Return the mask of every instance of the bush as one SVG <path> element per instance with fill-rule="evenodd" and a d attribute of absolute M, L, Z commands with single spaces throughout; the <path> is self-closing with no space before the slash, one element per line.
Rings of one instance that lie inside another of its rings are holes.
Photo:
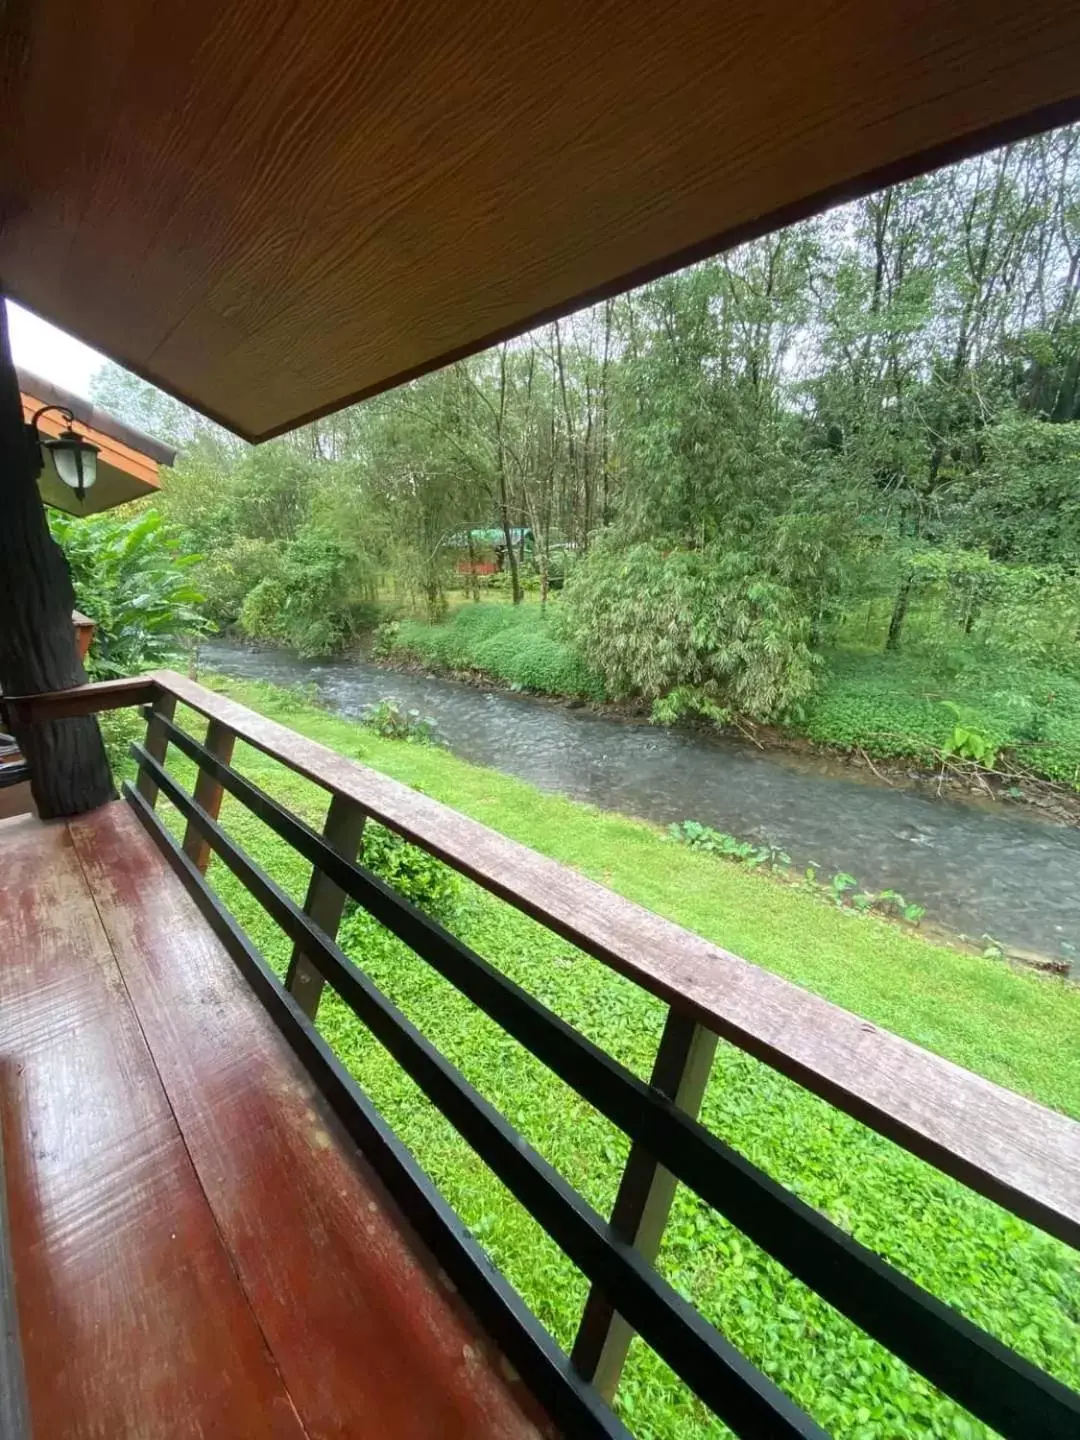
<path fill-rule="evenodd" d="M 425 744 L 438 744 L 437 726 L 434 718 L 422 716 L 417 709 L 407 709 L 392 697 L 383 697 L 378 701 L 364 706 L 360 722 L 383 738 L 403 740 L 410 743 Z"/>
<path fill-rule="evenodd" d="M 547 613 L 537 607 L 488 606 L 480 604 L 461 608 L 449 622 L 435 627 L 407 621 L 381 632 L 376 652 L 412 659 L 433 669 L 455 672 L 475 672 L 501 681 L 518 690 L 595 700 L 604 698 L 603 683 L 590 671 L 572 646 L 557 636 Z"/>
<path fill-rule="evenodd" d="M 135 674 L 169 663 L 180 653 L 184 639 L 206 633 L 212 626 L 197 610 L 203 598 L 188 576 L 200 557 L 182 552 L 179 542 L 154 509 L 125 522 L 107 514 L 75 518 L 56 512 L 50 513 L 50 529 L 63 550 L 71 572 L 77 607 L 96 623 L 86 669 L 94 680 Z"/>
<path fill-rule="evenodd" d="M 240 628 L 250 639 L 286 642 L 285 616 L 286 592 L 280 576 L 275 574 L 266 576 L 254 586 L 244 599 L 239 615 Z"/>
<path fill-rule="evenodd" d="M 342 652 L 378 615 L 370 600 L 371 577 L 366 557 L 319 530 L 303 530 L 281 553 L 280 563 L 247 594 L 239 614 L 241 630 L 252 639 L 274 641 L 288 645 L 306 659 Z"/>
<path fill-rule="evenodd" d="M 364 827 L 361 863 L 388 884 L 403 898 L 443 925 L 450 926 L 455 918 L 460 897 L 461 882 L 455 871 L 420 848 L 407 842 L 394 832 L 378 823 L 370 821 Z M 374 928 L 381 930 L 381 926 L 351 898 L 346 903 L 339 939 L 341 947 L 362 957 L 362 939 Z"/>
<path fill-rule="evenodd" d="M 771 869 L 779 869 L 790 865 L 791 857 L 779 847 L 769 843 L 757 843 L 741 839 L 691 819 L 668 825 L 668 834 L 671 839 L 692 849 L 699 850 L 741 863 L 753 869 L 762 866 Z"/>
<path fill-rule="evenodd" d="M 766 557 L 713 544 L 697 550 L 673 549 L 656 540 L 625 547 L 599 546 L 575 570 L 564 592 L 562 626 L 564 637 L 600 676 L 612 697 L 636 696 L 658 704 L 657 718 L 670 721 L 692 712 L 720 721 L 731 711 L 760 721 L 780 718 L 813 691 L 820 662 L 811 649 L 811 619 L 804 597 Z"/>
<path fill-rule="evenodd" d="M 391 657 L 397 647 L 400 630 L 400 621 L 396 619 L 389 619 L 379 624 L 375 630 L 373 638 L 371 652 L 374 659 L 387 659 Z"/>
<path fill-rule="evenodd" d="M 281 567 L 281 547 L 273 542 L 239 535 L 229 545 L 206 556 L 195 573 L 205 597 L 205 613 L 220 626 L 229 626 L 238 621 L 246 598 L 259 583 L 268 577 L 277 575 Z"/>

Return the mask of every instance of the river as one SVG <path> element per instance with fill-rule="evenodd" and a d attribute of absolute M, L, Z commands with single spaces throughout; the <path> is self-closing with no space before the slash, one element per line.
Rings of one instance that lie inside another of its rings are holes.
<path fill-rule="evenodd" d="M 1072 961 L 1080 974 L 1080 833 L 1006 809 L 980 809 L 840 774 L 829 763 L 684 731 L 664 729 L 434 677 L 390 671 L 359 660 L 304 661 L 285 651 L 216 641 L 204 647 L 204 667 L 233 677 L 263 679 L 279 685 L 313 684 L 324 706 L 353 718 L 371 701 L 387 695 L 433 719 L 454 754 L 573 798 L 663 824 L 691 818 L 743 838 L 774 844 L 789 853 L 798 867 L 816 863 L 824 878 L 845 870 L 870 889 L 892 888 L 926 908 L 928 919 L 956 932 Z"/>

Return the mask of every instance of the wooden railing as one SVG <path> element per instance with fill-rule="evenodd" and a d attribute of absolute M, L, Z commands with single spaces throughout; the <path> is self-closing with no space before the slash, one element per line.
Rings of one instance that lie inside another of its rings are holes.
<path fill-rule="evenodd" d="M 677 1181 L 684 1184 L 847 1317 L 1002 1435 L 1019 1437 L 1080 1435 L 1080 1398 L 909 1280 L 696 1122 L 718 1036 L 737 1045 L 943 1171 L 1075 1247 L 1080 1248 L 1080 1126 L 910 1044 L 754 966 L 477 823 L 174 673 L 161 672 L 97 692 L 109 704 L 149 702 L 147 742 L 134 748 L 140 776 L 128 799 L 355 1139 L 457 1286 L 537 1395 L 569 1434 L 624 1435 L 608 1407 L 634 1330 L 739 1435 L 812 1436 L 820 1429 L 665 1282 L 652 1267 Z M 629 1157 L 610 1219 L 599 1215 L 432 1046 L 333 942 L 346 897 L 353 898 L 631 1139 Z M 356 862 L 367 818 L 379 821 L 665 1001 L 669 1008 L 650 1082 L 644 1083 Z M 592 1286 L 571 1356 L 564 1355 L 497 1272 L 322 1039 L 312 1019 L 328 983 L 588 1278 Z M 295 903 L 237 845 L 216 818 L 226 791 L 313 865 L 305 906 Z M 211 853 L 218 856 L 293 941 L 292 962 L 282 985 L 203 877 Z M 324 788 L 330 802 L 321 835 L 231 766 L 237 738 Z M 199 767 L 193 795 L 165 767 L 170 745 Z M 205 742 L 175 724 L 178 701 L 208 719 Z M 154 811 L 162 793 L 187 821 L 179 842 Z M 52 713 L 53 696 L 10 701 L 24 720 Z M 67 715 L 94 698 L 86 687 L 54 699 Z"/>

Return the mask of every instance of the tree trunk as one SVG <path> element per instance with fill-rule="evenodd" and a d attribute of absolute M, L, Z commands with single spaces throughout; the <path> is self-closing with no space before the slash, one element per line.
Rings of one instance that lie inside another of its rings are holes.
<path fill-rule="evenodd" d="M 507 493 L 504 475 L 500 474 L 500 519 L 504 537 L 507 561 L 511 578 L 512 600 L 514 606 L 522 602 L 523 594 L 520 583 L 517 556 L 512 540 Z"/>
<path fill-rule="evenodd" d="M 479 586 L 479 580 L 476 568 L 477 564 L 477 559 L 472 529 L 470 527 L 467 533 L 469 564 L 469 589 L 473 603 L 479 603 L 480 599 Z"/>
<path fill-rule="evenodd" d="M 908 574 L 902 582 L 894 603 L 888 630 L 885 647 L 888 652 L 899 648 L 904 623 L 908 610 L 913 583 L 913 576 Z"/>
<path fill-rule="evenodd" d="M 0 298 L 0 553 L 0 689 L 9 694 L 31 694 L 71 688 L 87 681 L 78 653 L 72 619 L 74 596 L 66 561 L 48 531 L 43 504 L 38 493 L 32 453 L 27 443 L 16 375 L 10 353 L 6 308 Z M 83 813 L 116 797 L 97 721 L 89 716 L 17 727 L 14 735 L 30 768 L 32 793 L 40 815 L 46 819 Z"/>
<path fill-rule="evenodd" d="M 496 428 L 499 506 L 500 519 L 506 550 L 506 560 L 510 570 L 513 605 L 519 605 L 523 597 L 519 577 L 518 564 L 512 540 L 509 512 L 509 499 L 506 466 L 506 451 L 504 431 L 507 391 L 506 348 L 505 342 L 499 349 L 500 369 L 499 405 L 496 415 Z"/>

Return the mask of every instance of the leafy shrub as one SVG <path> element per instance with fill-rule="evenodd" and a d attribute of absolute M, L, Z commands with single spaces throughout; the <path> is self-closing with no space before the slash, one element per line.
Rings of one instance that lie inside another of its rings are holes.
<path fill-rule="evenodd" d="M 822 888 L 834 904 L 841 909 L 849 909 L 859 914 L 876 913 L 905 920 L 916 925 L 925 915 L 925 907 L 907 902 L 902 894 L 890 888 L 877 892 L 863 889 L 856 878 L 845 872 L 835 873 L 825 887 L 818 887 L 815 868 L 810 866 L 804 879 L 810 888 Z"/>
<path fill-rule="evenodd" d="M 442 924 L 449 926 L 453 923 L 461 893 L 461 882 L 455 871 L 420 848 L 407 842 L 394 832 L 378 823 L 370 821 L 364 827 L 361 863 L 382 879 L 402 897 Z M 353 900 L 348 900 L 339 934 L 342 947 L 362 960 L 363 939 L 378 923 Z"/>
<path fill-rule="evenodd" d="M 668 826 L 668 835 L 679 843 L 744 864 L 750 868 L 766 867 L 771 868 L 785 867 L 791 863 L 791 857 L 781 849 L 771 844 L 755 844 L 690 820 Z"/>
<path fill-rule="evenodd" d="M 820 661 L 811 648 L 811 622 L 801 593 L 759 555 L 714 544 L 695 550 L 665 548 L 658 540 L 623 548 L 600 545 L 576 568 L 564 592 L 561 632 L 601 677 L 612 697 L 635 696 L 668 703 L 658 713 L 667 720 L 695 711 L 713 717 L 730 710 L 761 721 L 780 717 L 813 691 Z"/>
<path fill-rule="evenodd" d="M 239 615 L 240 628 L 249 638 L 285 642 L 286 634 L 284 615 L 287 595 L 279 574 L 265 576 L 250 590 L 244 599 Z"/>
<path fill-rule="evenodd" d="M 232 625 L 239 620 L 246 599 L 260 583 L 274 580 L 280 572 L 282 560 L 281 545 L 268 540 L 240 535 L 236 537 L 224 548 L 212 551 L 201 562 L 196 572 L 198 582 L 205 596 L 205 613 L 220 626 Z"/>
<path fill-rule="evenodd" d="M 63 550 L 71 572 L 77 607 L 96 623 L 93 641 L 87 660 L 87 671 L 95 680 L 135 674 L 168 663 L 180 652 L 184 638 L 200 635 L 212 628 L 197 608 L 204 598 L 188 577 L 199 556 L 183 553 L 177 539 L 155 510 L 149 510 L 127 522 L 106 514 L 76 518 L 55 511 L 50 514 L 50 529 Z"/>
<path fill-rule="evenodd" d="M 992 742 L 979 727 L 978 717 L 967 707 L 963 707 L 951 701 L 941 702 L 954 717 L 956 722 L 943 750 L 943 755 L 969 759 L 989 769 L 994 769 L 997 757 L 997 752 Z"/>
<path fill-rule="evenodd" d="M 498 679 L 515 689 L 595 700 L 603 699 L 603 686 L 571 646 L 557 636 L 548 614 L 535 606 L 510 607 L 480 604 L 463 607 L 446 623 L 435 627 L 407 621 L 381 631 L 376 652 L 415 660 L 433 669 L 455 672 L 472 671 Z"/>
<path fill-rule="evenodd" d="M 397 648 L 400 631 L 400 621 L 392 619 L 381 622 L 375 630 L 371 651 L 373 657 L 377 659 L 389 659 Z"/>
<path fill-rule="evenodd" d="M 247 594 L 239 613 L 240 628 L 251 638 L 276 641 L 288 645 L 306 658 L 335 654 L 348 646 L 364 623 L 372 618 L 366 557 L 322 531 L 311 529 L 301 532 L 281 553 L 280 563 Z"/>
<path fill-rule="evenodd" d="M 382 737 L 420 744 L 438 744 L 437 724 L 433 718 L 421 716 L 417 709 L 407 709 L 391 697 L 384 697 L 365 706 L 361 716 L 361 723 Z"/>
<path fill-rule="evenodd" d="M 791 863 L 791 856 L 774 844 L 747 841 L 692 820 L 687 820 L 667 826 L 669 838 L 692 849 L 703 851 L 752 869 L 761 868 L 785 872 Z M 815 867 L 810 865 L 805 872 L 804 884 L 817 895 L 826 897 L 839 908 L 864 914 L 872 912 L 918 924 L 925 914 L 925 907 L 906 902 L 904 896 L 891 888 L 876 892 L 863 889 L 854 877 L 844 872 L 833 875 L 827 885 L 819 884 Z"/>

